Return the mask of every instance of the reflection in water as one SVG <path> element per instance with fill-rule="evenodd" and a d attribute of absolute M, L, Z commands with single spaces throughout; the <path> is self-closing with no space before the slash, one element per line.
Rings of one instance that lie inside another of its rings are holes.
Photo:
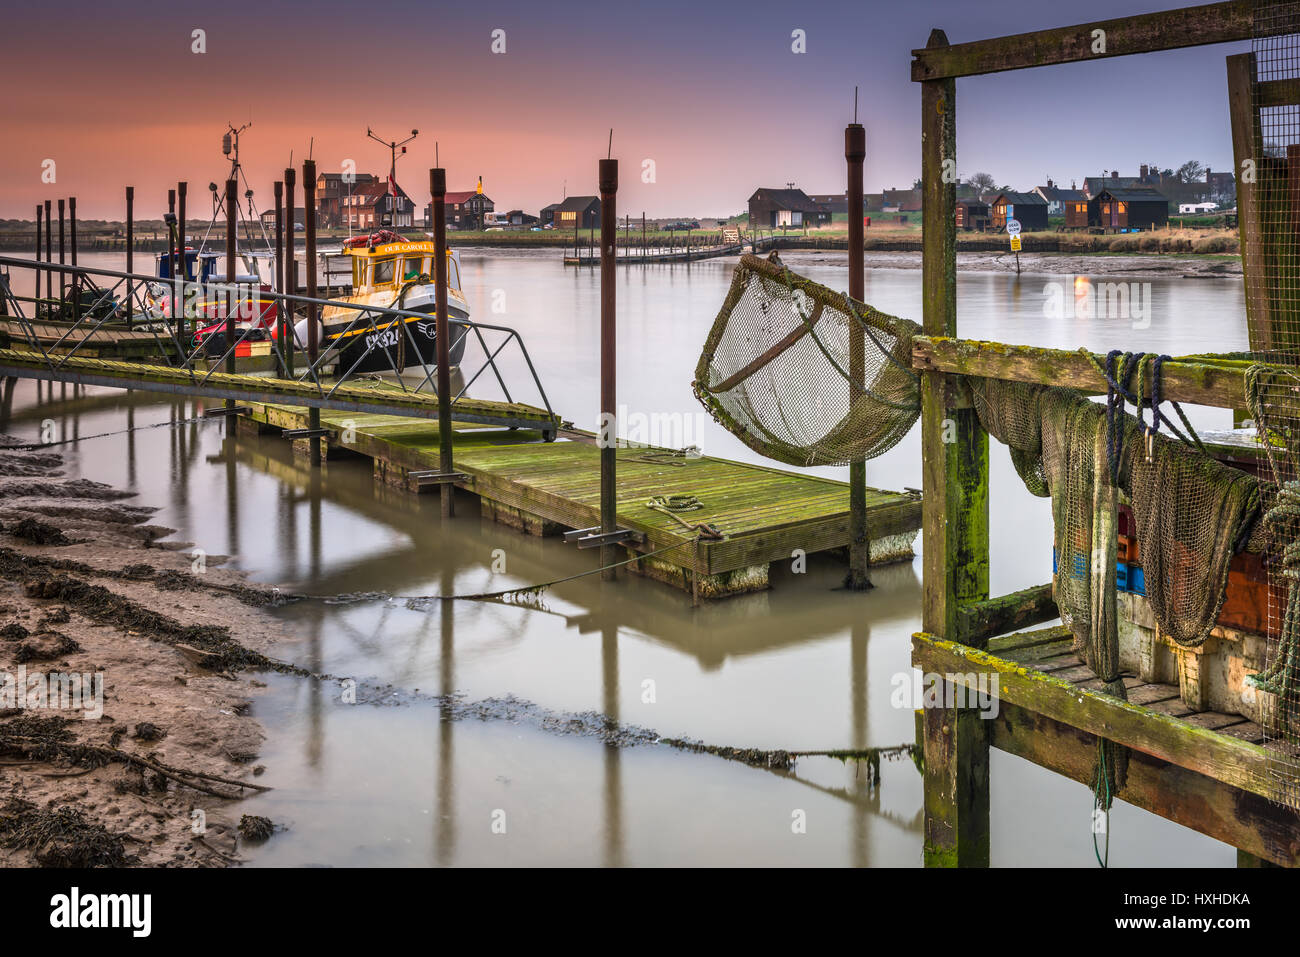
<path fill-rule="evenodd" d="M 885 764 L 883 788 L 872 790 L 853 764 L 809 759 L 790 777 L 652 745 L 621 749 L 566 730 L 564 716 L 597 712 L 600 720 L 723 745 L 800 749 L 891 745 L 913 739 L 912 705 L 890 701 L 895 677 L 910 674 L 910 633 L 919 627 L 919 563 L 873 569 L 874 591 L 859 595 L 838 590 L 840 563 L 813 555 L 805 575 L 777 563 L 771 591 L 692 608 L 684 594 L 630 575 L 609 586 L 590 575 L 550 590 L 543 611 L 486 603 L 304 602 L 279 609 L 287 637 L 272 653 L 308 668 L 420 695 L 404 704 L 343 704 L 338 685 L 273 675 L 252 710 L 268 731 L 260 761 L 274 790 L 246 803 L 288 829 L 247 856 L 256 864 L 789 864 L 916 865 L 920 860 L 921 780 L 908 763 Z M 202 404 L 125 393 L 6 381 L 0 389 L 0 430 L 35 440 L 48 417 L 69 437 L 140 427 L 136 433 L 67 446 L 68 472 L 137 491 L 140 504 L 160 506 L 152 520 L 211 556 L 223 554 L 257 580 L 316 595 L 375 592 L 408 597 L 488 590 L 547 580 L 592 568 L 592 554 L 482 521 L 473 497 L 463 497 L 454 520 L 441 521 L 435 496 L 417 497 L 375 483 L 368 462 L 338 458 L 314 472 L 278 437 L 224 433 L 223 419 L 195 421 Z M 730 263 L 708 261 L 687 269 L 629 268 L 620 273 L 621 398 L 631 410 L 695 413 L 688 372 L 728 283 Z M 539 311 L 502 317 L 524 334 L 556 411 L 588 427 L 595 408 L 595 275 L 559 267 L 549 255 L 466 251 L 461 259 L 466 291 L 482 303 L 498 287 Z M 1091 793 L 1013 758 L 994 755 L 994 863 L 1089 864 Z M 1043 276 L 959 275 L 960 317 L 965 335 L 1069 348 L 1113 342 L 1115 326 L 1043 315 Z M 1153 282 L 1151 323 L 1128 336 L 1133 348 L 1175 353 L 1226 347 L 1221 317 L 1242 311 L 1239 281 Z M 1023 491 L 1003 451 L 990 455 L 999 494 L 991 504 L 994 590 L 1004 592 L 1042 582 L 1050 565 L 1050 510 Z M 1219 860 L 1220 846 L 1123 804 L 1111 820 L 1130 862 L 1175 864 Z M 535 702 L 557 717 L 553 727 L 455 717 L 449 703 L 510 696 Z M 920 315 L 919 271 L 875 269 L 868 277 L 868 300 L 893 315 Z M 868 467 L 872 484 L 895 488 L 920 485 L 918 443 L 906 441 Z M 843 257 L 821 254 L 786 259 L 818 282 L 844 286 Z M 707 453 L 756 461 L 738 440 L 709 423 L 701 441 Z M 791 812 L 807 813 L 807 834 L 791 834 Z M 508 833 L 493 834 L 492 813 L 507 810 Z M 491 570 L 495 548 L 507 555 L 507 571 Z"/>

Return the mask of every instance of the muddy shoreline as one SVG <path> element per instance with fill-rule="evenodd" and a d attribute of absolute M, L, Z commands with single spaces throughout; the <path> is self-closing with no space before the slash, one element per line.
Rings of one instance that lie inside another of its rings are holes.
<path fill-rule="evenodd" d="M 1019 257 L 1021 276 L 1067 276 L 1108 277 L 1128 279 L 1242 279 L 1241 258 L 1234 256 L 1211 256 L 1191 254 L 1121 254 L 1021 253 Z M 1008 252 L 957 252 L 958 273 L 992 273 L 1016 276 L 1016 257 Z M 921 269 L 923 256 L 918 252 L 874 252 L 867 250 L 864 261 L 867 269 Z M 823 263 L 841 265 L 846 261 L 846 253 L 834 251 L 804 250 L 785 250 L 778 255 L 790 265 Z"/>
<path fill-rule="evenodd" d="M 297 671 L 274 656 L 286 626 L 254 608 L 276 601 L 275 592 L 250 586 L 217 555 L 197 559 L 186 543 L 161 542 L 172 530 L 148 523 L 155 509 L 128 501 L 134 495 L 93 481 L 66 478 L 59 449 L 17 450 L 19 440 L 0 435 L 0 866 L 229 866 L 240 861 L 240 845 L 265 825 L 245 798 L 257 794 L 264 729 L 247 711 L 262 688 L 261 670 Z"/>

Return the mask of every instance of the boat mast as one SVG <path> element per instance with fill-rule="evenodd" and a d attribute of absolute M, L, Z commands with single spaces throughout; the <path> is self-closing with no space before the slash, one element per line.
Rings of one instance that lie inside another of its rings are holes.
<path fill-rule="evenodd" d="M 393 141 L 386 141 L 374 134 L 372 129 L 367 126 L 367 136 L 390 149 L 390 161 L 389 194 L 391 198 L 391 220 L 389 225 L 395 229 L 396 225 L 398 197 L 396 193 L 397 187 L 395 176 L 395 164 L 399 148 L 403 155 L 406 151 L 406 144 L 417 138 L 419 131 L 412 128 L 411 135 L 401 142 Z"/>

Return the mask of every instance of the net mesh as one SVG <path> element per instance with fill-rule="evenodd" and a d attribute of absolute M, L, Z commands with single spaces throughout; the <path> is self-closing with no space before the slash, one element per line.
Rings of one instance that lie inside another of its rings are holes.
<path fill-rule="evenodd" d="M 1052 498 L 1055 564 L 1054 595 L 1063 621 L 1073 633 L 1075 651 L 1103 682 L 1105 691 L 1126 701 L 1126 690 L 1119 669 L 1118 621 L 1116 616 L 1117 540 L 1116 513 L 1121 496 L 1131 501 L 1145 560 L 1148 597 L 1160 632 L 1185 645 L 1201 644 L 1213 626 L 1221 606 L 1232 556 L 1247 544 L 1259 514 L 1258 480 L 1248 473 L 1226 466 L 1162 433 L 1150 433 L 1133 416 L 1121 410 L 1110 415 L 1107 408 L 1073 390 L 992 379 L 973 379 L 969 382 L 982 428 L 1010 448 L 1013 461 L 1031 493 Z M 1107 744 L 1100 764 L 1110 796 L 1124 784 L 1126 760 L 1123 750 Z"/>
<path fill-rule="evenodd" d="M 1277 802 L 1300 809 L 1300 664 L 1297 660 L 1297 638 L 1300 634 L 1300 467 L 1300 251 L 1300 105 L 1275 94 L 1300 80 L 1300 3 L 1259 0 L 1254 7 L 1249 143 L 1237 143 L 1243 166 L 1239 191 L 1244 193 L 1253 173 L 1253 217 L 1249 202 L 1241 202 L 1251 354 L 1256 363 L 1247 378 L 1247 399 L 1268 464 L 1261 470 L 1278 491 L 1262 519 L 1268 584 L 1267 649 L 1264 669 L 1250 680 L 1260 690 L 1270 792 Z"/>
<path fill-rule="evenodd" d="M 890 316 L 789 271 L 774 254 L 766 260 L 748 254 L 736 265 L 730 290 L 708 336 L 695 376 L 694 391 L 714 418 L 753 449 L 768 457 L 794 466 L 841 465 L 873 458 L 895 446 L 910 429 L 919 415 L 919 380 L 910 368 L 912 339 L 920 330 L 916 323 Z"/>

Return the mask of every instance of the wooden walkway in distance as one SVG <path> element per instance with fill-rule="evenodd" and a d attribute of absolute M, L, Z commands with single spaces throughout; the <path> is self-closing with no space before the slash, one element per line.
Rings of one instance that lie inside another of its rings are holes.
<path fill-rule="evenodd" d="M 623 251 L 615 257 L 616 264 L 623 265 L 686 262 L 729 256 L 738 256 L 744 251 L 744 243 L 723 244 L 688 248 L 664 247 L 653 248 L 643 251 L 633 251 L 636 247 L 623 247 Z M 580 249 L 577 255 L 565 255 L 564 265 L 587 266 L 599 266 L 601 259 L 599 249 L 584 251 Z"/>
<path fill-rule="evenodd" d="M 620 525 L 645 534 L 645 542 L 635 547 L 641 554 L 675 545 L 681 547 L 638 563 L 644 573 L 709 598 L 766 588 L 770 563 L 792 560 L 796 548 L 810 554 L 848 545 L 848 486 L 843 482 L 715 458 L 684 459 L 650 447 L 626 446 L 618 450 L 618 518 Z M 462 486 L 479 497 L 486 515 L 537 535 L 599 525 L 599 449 L 590 433 L 566 432 L 563 440 L 546 444 L 537 432 L 472 429 L 458 424 L 454 439 L 454 469 L 470 477 Z M 377 477 L 394 484 L 415 488 L 407 473 L 439 469 L 437 423 L 395 416 L 327 414 L 321 416 L 322 426 L 335 430 L 328 445 L 372 458 Z M 911 559 L 913 541 L 920 526 L 920 496 L 872 489 L 867 493 L 874 562 Z M 723 533 L 723 539 L 692 544 L 695 534 L 664 513 L 647 507 L 646 501 L 660 495 L 692 495 L 702 500 L 701 510 L 679 513 L 687 523 L 710 523 Z M 307 418 L 301 409 L 262 404 L 253 408 L 252 419 L 274 428 L 302 428 Z"/>

